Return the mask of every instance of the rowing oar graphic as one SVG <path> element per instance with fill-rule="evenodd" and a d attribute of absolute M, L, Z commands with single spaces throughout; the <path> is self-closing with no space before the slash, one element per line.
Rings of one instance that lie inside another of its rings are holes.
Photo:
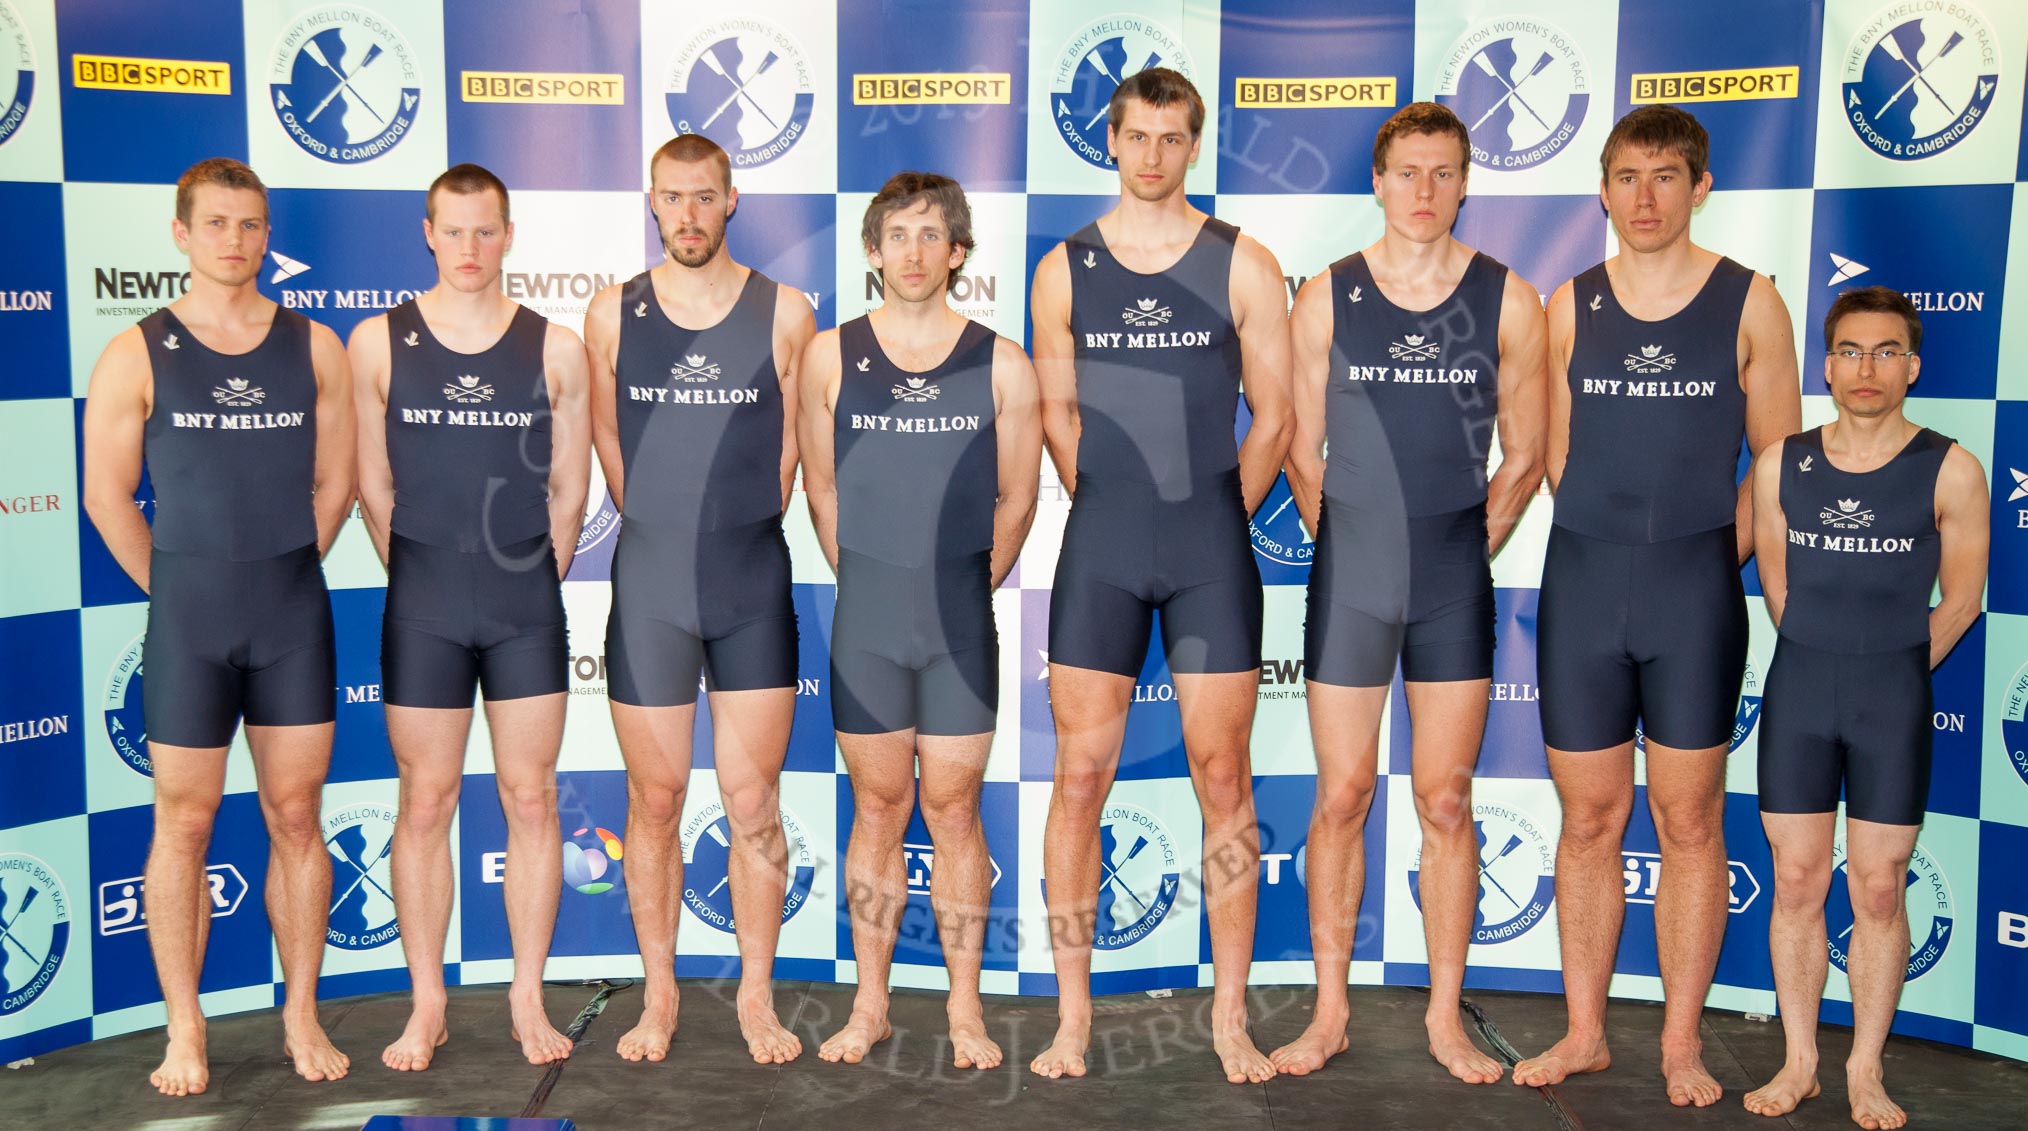
<path fill-rule="evenodd" d="M 1927 63 L 1918 68 L 1903 53 L 1898 42 L 1891 34 L 1883 38 L 1882 44 L 1891 56 L 1911 70 L 1911 75 L 1873 116 L 1875 121 L 1897 102 L 1903 93 L 1909 91 L 1912 85 L 1918 81 L 1948 109 L 1950 104 L 1942 98 L 1924 76 L 1925 71 L 1950 53 L 1964 39 L 1961 34 L 1954 31 L 1938 54 Z"/>
<path fill-rule="evenodd" d="M 333 71 L 341 80 L 311 112 L 305 119 L 305 123 L 314 121 L 341 92 L 351 90 L 355 97 L 359 96 L 351 85 L 351 79 L 356 77 L 382 55 L 382 49 L 378 43 L 372 44 L 358 67 L 349 75 L 338 72 L 325 61 L 321 51 L 312 40 L 305 43 L 314 59 Z M 378 114 L 361 98 L 359 102 L 378 118 Z"/>
<path fill-rule="evenodd" d="M 1144 914 L 1149 910 L 1148 906 L 1118 875 L 1119 868 L 1132 861 L 1139 852 L 1144 849 L 1148 842 L 1146 836 L 1138 836 L 1136 841 L 1120 864 L 1116 866 L 1102 860 L 1101 865 L 1104 871 L 1103 882 L 1110 882 L 1116 885 L 1137 903 Z"/>
<path fill-rule="evenodd" d="M 1156 65 L 1160 62 L 1159 52 L 1151 51 L 1139 70 L 1145 70 Z M 1097 113 L 1086 123 L 1085 130 L 1091 129 L 1099 119 L 1105 117 L 1109 111 L 1110 100 L 1108 100 L 1108 106 Z M 1113 78 L 1101 63 L 1098 64 L 1101 72 L 1106 74 L 1108 78 Z M 1096 47 L 1092 53 L 1088 54 L 1087 59 L 1095 61 L 1096 53 Z M 1114 81 L 1117 86 L 1122 81 L 1128 72 L 1123 72 L 1121 78 Z"/>
<path fill-rule="evenodd" d="M 1489 882 L 1518 909 L 1522 906 L 1488 870 L 1521 844 L 1521 838 L 1516 834 L 1510 834 L 1510 840 L 1491 861 L 1483 861 L 1480 870 L 1480 876 Z"/>
<path fill-rule="evenodd" d="M 715 49 L 707 48 L 702 57 L 710 70 L 734 84 L 734 90 L 705 120 L 697 130 L 707 129 L 738 97 L 745 96 L 748 103 L 770 126 L 779 130 L 779 126 L 746 90 L 747 85 L 767 72 L 779 58 L 772 50 L 767 53 L 754 73 L 743 80 L 737 79 L 726 71 L 716 57 Z"/>
<path fill-rule="evenodd" d="M 1551 56 L 1546 52 L 1542 53 L 1530 70 L 1517 83 L 1509 83 L 1497 70 L 1483 50 L 1474 56 L 1474 62 L 1485 73 L 1503 85 L 1507 92 L 1472 125 L 1471 129 L 1476 129 L 1488 119 L 1510 98 L 1519 105 L 1546 130 L 1550 128 L 1547 124 L 1518 93 L 1519 86 L 1540 73 L 1551 62 Z"/>

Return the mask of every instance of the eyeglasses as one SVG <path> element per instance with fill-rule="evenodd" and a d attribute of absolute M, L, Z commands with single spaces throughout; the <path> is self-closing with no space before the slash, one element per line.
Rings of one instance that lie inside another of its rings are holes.
<path fill-rule="evenodd" d="M 1916 355 L 1910 351 L 1897 350 L 1889 348 L 1872 351 L 1865 351 L 1850 349 L 1830 351 L 1831 357 L 1849 364 L 1857 364 L 1861 358 L 1872 357 L 1876 363 L 1884 366 L 1904 361 Z"/>

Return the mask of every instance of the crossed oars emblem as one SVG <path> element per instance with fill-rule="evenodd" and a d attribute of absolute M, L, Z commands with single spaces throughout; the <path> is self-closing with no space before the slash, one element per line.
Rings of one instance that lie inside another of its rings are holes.
<path fill-rule="evenodd" d="M 1552 60 L 1550 54 L 1544 51 L 1525 75 L 1516 82 L 1508 82 L 1483 49 L 1473 56 L 1473 62 L 1480 70 L 1500 83 L 1506 91 L 1469 129 L 1476 130 L 1497 111 L 1510 100 L 1518 105 L 1545 130 L 1550 129 L 1549 125 L 1520 95 L 1519 88 L 1546 68 Z"/>
<path fill-rule="evenodd" d="M 305 41 L 305 51 L 313 61 L 326 69 L 339 81 L 306 117 L 305 122 L 313 122 L 341 92 L 349 92 L 358 103 L 385 126 L 387 119 L 371 106 L 352 85 L 351 80 L 365 71 L 383 52 L 378 42 L 371 45 L 358 67 L 348 74 L 341 71 L 330 63 L 315 39 Z"/>

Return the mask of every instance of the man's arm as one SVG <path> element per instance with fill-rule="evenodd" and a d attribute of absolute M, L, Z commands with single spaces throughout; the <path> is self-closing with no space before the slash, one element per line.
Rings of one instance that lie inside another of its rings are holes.
<path fill-rule="evenodd" d="M 779 470 L 782 505 L 785 512 L 792 496 L 798 459 L 799 403 L 800 394 L 798 369 L 804 351 L 816 332 L 813 313 L 809 301 L 800 290 L 783 284 L 779 289 L 774 320 L 774 353 L 780 378 L 784 416 L 782 451 Z"/>
<path fill-rule="evenodd" d="M 836 534 L 838 501 L 834 467 L 833 412 L 842 365 L 838 333 L 835 329 L 816 334 L 804 350 L 801 365 L 801 386 L 799 390 L 798 437 L 805 495 L 820 546 L 835 574 L 839 560 Z"/>
<path fill-rule="evenodd" d="M 1935 502 L 1941 552 L 1939 575 L 1940 601 L 1929 617 L 1931 668 L 1941 664 L 1979 615 L 1988 566 L 1990 505 L 1986 475 L 1978 460 L 1962 447 L 1954 444 L 1947 454 L 1938 477 Z"/>
<path fill-rule="evenodd" d="M 1549 414 L 1548 393 L 1548 323 L 1538 295 L 1531 284 L 1510 269 L 1504 286 L 1498 334 L 1499 353 L 1497 429 L 1503 458 L 1488 485 L 1488 555 L 1496 554 L 1515 528 L 1536 493 L 1543 475 Z"/>
<path fill-rule="evenodd" d="M 1545 444 L 1544 468 L 1552 493 L 1559 488 L 1569 454 L 1571 407 L 1568 372 L 1574 337 L 1574 287 L 1566 281 L 1550 296 L 1544 316 L 1548 327 L 1547 386 L 1548 421 Z"/>
<path fill-rule="evenodd" d="M 616 284 L 600 291 L 589 304 L 585 321 L 584 343 L 588 367 L 588 392 L 591 438 L 606 485 L 617 509 L 622 505 L 624 475 L 617 422 L 616 362 L 619 337 L 619 315 L 622 287 Z"/>
<path fill-rule="evenodd" d="M 1286 283 L 1276 258 L 1256 240 L 1243 235 L 1236 241 L 1230 287 L 1230 299 L 1240 340 L 1242 360 L 1241 387 L 1252 414 L 1252 422 L 1238 452 L 1242 495 L 1247 515 L 1251 515 L 1269 492 L 1288 454 L 1293 434 L 1290 337 Z"/>
<path fill-rule="evenodd" d="M 1076 383 L 1075 344 L 1070 327 L 1071 289 L 1067 248 L 1059 243 L 1037 266 L 1030 303 L 1035 370 L 1041 403 L 1041 421 L 1047 450 L 1067 495 L 1075 495 L 1078 451 L 1081 430 Z"/>
<path fill-rule="evenodd" d="M 1785 514 L 1780 503 L 1782 445 L 1773 445 L 1763 452 L 1750 471 L 1747 485 L 1751 492 L 1752 546 L 1765 603 L 1772 623 L 1778 628 L 1785 612 L 1787 531 Z"/>
<path fill-rule="evenodd" d="M 1754 275 L 1741 317 L 1741 383 L 1746 395 L 1746 440 L 1755 459 L 1769 446 L 1801 430 L 1800 391 L 1795 344 L 1789 314 L 1775 287 L 1764 275 Z M 1753 495 L 1745 483 L 1741 483 L 1736 510 L 1736 530 L 1739 560 L 1742 566 L 1754 548 Z"/>
<path fill-rule="evenodd" d="M 564 326 L 549 323 L 544 344 L 544 370 L 550 404 L 551 448 L 547 491 L 552 540 L 559 580 L 568 574 L 582 525 L 590 472 L 590 382 L 586 349 L 577 335 Z"/>
<path fill-rule="evenodd" d="M 91 375 L 83 421 L 84 508 L 115 560 L 145 593 L 150 587 L 151 534 L 134 498 L 143 471 L 146 422 L 151 408 L 151 368 L 144 340 L 138 327 L 131 327 L 116 336 L 101 355 Z"/>
<path fill-rule="evenodd" d="M 395 487 L 386 440 L 386 401 L 391 362 L 387 316 L 381 313 L 362 321 L 354 330 L 346 347 L 353 377 L 357 438 L 358 494 L 366 529 L 385 569 L 389 560 L 388 544 Z"/>
<path fill-rule="evenodd" d="M 1292 348 L 1292 399 L 1293 437 L 1285 467 L 1294 501 L 1308 530 L 1314 535 L 1318 528 L 1325 463 L 1326 417 L 1335 316 L 1331 275 L 1327 272 L 1311 278 L 1298 291 L 1290 317 Z"/>
<path fill-rule="evenodd" d="M 312 321 L 312 360 L 318 386 L 316 410 L 316 445 L 313 478 L 313 502 L 319 553 L 327 552 L 351 508 L 355 495 L 357 455 L 355 436 L 356 411 L 350 366 L 344 346 L 330 328 Z"/>
<path fill-rule="evenodd" d="M 1033 366 L 1018 344 L 1003 337 L 996 339 L 992 378 L 996 403 L 995 428 L 998 469 L 998 493 L 994 514 L 994 534 L 991 558 L 991 585 L 997 589 L 1012 569 L 1031 526 L 1036 508 L 1043 437 L 1038 386 Z"/>

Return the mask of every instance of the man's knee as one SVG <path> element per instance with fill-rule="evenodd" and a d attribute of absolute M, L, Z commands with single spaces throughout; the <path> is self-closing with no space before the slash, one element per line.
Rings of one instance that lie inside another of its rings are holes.
<path fill-rule="evenodd" d="M 735 789 L 724 790 L 722 797 L 729 826 L 735 836 L 747 838 L 765 837 L 771 830 L 778 835 L 781 828 L 781 817 L 778 790 L 770 783 L 756 783 Z"/>
<path fill-rule="evenodd" d="M 1652 806 L 1658 842 L 1665 852 L 1699 853 L 1719 848 L 1723 843 L 1723 795 L 1715 798 L 1702 798 Z"/>
<path fill-rule="evenodd" d="M 630 827 L 638 823 L 649 831 L 673 829 L 681 819 L 687 794 L 687 787 L 684 783 L 665 784 L 640 781 L 630 774 L 628 784 L 628 819 Z"/>
<path fill-rule="evenodd" d="M 977 795 L 966 793 L 932 795 L 926 791 L 920 800 L 925 823 L 934 842 L 941 845 L 970 837 L 981 825 Z"/>
<path fill-rule="evenodd" d="M 1904 862 L 1893 867 L 1848 867 L 1848 887 L 1854 920 L 1875 924 L 1889 923 L 1904 914 L 1907 870 Z"/>
<path fill-rule="evenodd" d="M 1832 870 L 1830 857 L 1827 851 L 1821 854 L 1794 854 L 1796 858 L 1787 858 L 1778 854 L 1775 860 L 1776 901 L 1781 910 L 1797 913 L 1821 911 L 1829 889 Z"/>
<path fill-rule="evenodd" d="M 1472 819 L 1469 776 L 1462 782 L 1443 782 L 1428 788 L 1417 786 L 1414 794 L 1417 813 L 1426 835 L 1455 836 L 1469 832 Z"/>
<path fill-rule="evenodd" d="M 1374 779 L 1363 777 L 1340 777 L 1327 785 L 1320 782 L 1315 815 L 1326 824 L 1336 826 L 1357 826 L 1363 824 L 1369 812 L 1376 788 Z"/>

